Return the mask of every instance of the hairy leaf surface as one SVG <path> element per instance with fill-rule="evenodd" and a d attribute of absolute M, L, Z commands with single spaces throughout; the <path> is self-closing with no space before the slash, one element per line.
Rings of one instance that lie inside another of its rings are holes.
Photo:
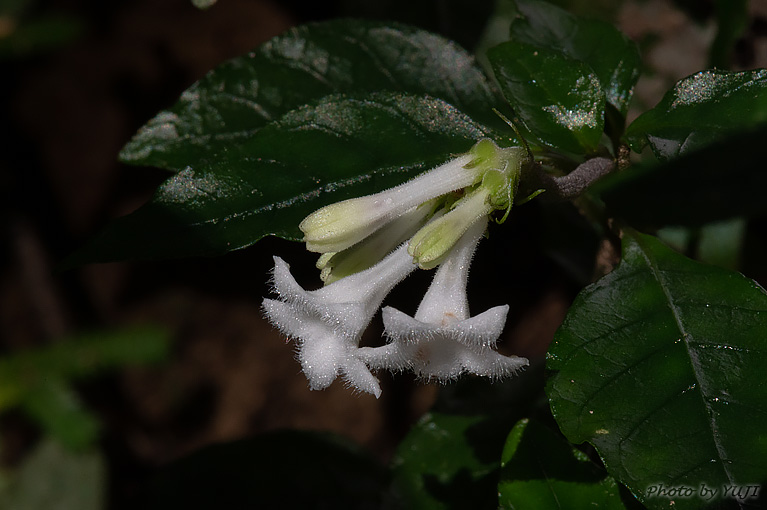
<path fill-rule="evenodd" d="M 162 111 L 137 133 L 121 152 L 123 162 L 170 169 L 178 171 L 249 142 L 258 131 L 290 111 L 328 95 L 342 93 L 359 95 L 379 91 L 391 91 L 430 95 L 442 99 L 480 121 L 497 126 L 503 125 L 491 110 L 496 101 L 485 76 L 475 64 L 472 56 L 456 44 L 439 36 L 407 25 L 358 20 L 337 20 L 301 26 L 271 40 L 249 54 L 226 62 L 184 92 L 178 102 L 168 110 Z"/>
<path fill-rule="evenodd" d="M 213 160 L 202 160 L 169 178 L 158 189 L 150 202 L 130 215 L 117 220 L 65 264 L 126 259 L 142 259 L 221 254 L 250 245 L 270 233 L 294 241 L 302 238 L 298 225 L 305 216 L 326 204 L 375 192 L 399 184 L 468 150 L 479 139 L 489 135 L 487 129 L 444 101 L 429 97 L 389 93 L 382 93 L 362 99 L 353 99 L 344 95 L 327 97 L 314 106 L 309 106 L 290 112 L 249 139 L 219 154 Z"/>

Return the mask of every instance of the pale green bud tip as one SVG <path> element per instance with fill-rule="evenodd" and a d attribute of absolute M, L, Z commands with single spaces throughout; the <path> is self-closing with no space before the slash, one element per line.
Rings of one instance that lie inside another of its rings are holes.
<path fill-rule="evenodd" d="M 452 211 L 426 225 L 415 234 L 409 243 L 408 252 L 422 269 L 431 269 L 439 264 L 468 229 L 479 219 L 488 215 L 493 209 L 489 202 L 490 194 L 486 188 L 481 187 L 460 201 Z"/>
<path fill-rule="evenodd" d="M 359 219 L 371 209 L 365 205 L 367 197 L 341 201 L 324 207 L 307 216 L 299 225 L 299 229 L 304 233 L 304 241 L 309 251 L 323 253 L 339 251 L 359 241 L 370 233 L 365 222 Z"/>

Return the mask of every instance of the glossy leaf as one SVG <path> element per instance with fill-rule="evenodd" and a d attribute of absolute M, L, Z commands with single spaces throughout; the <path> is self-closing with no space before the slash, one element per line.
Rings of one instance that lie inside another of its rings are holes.
<path fill-rule="evenodd" d="M 681 80 L 667 93 L 656 107 L 638 117 L 626 130 L 626 140 L 635 151 L 641 151 L 648 143 L 659 160 L 667 160 L 706 146 L 712 142 L 741 131 L 747 131 L 767 122 L 767 68 L 752 71 L 732 72 L 716 70 L 702 71 Z"/>
<path fill-rule="evenodd" d="M 329 96 L 315 106 L 296 110 L 262 130 L 255 136 L 218 155 L 218 159 L 207 162 L 202 161 L 173 176 L 160 186 L 151 202 L 129 216 L 120 219 L 68 262 L 75 263 L 136 258 L 172 257 L 221 254 L 250 245 L 269 233 L 295 241 L 302 238 L 297 226 L 305 216 L 326 204 L 371 193 L 396 185 L 469 149 L 477 140 L 489 134 L 484 128 L 453 107 L 438 99 L 389 93 L 383 93 L 364 99 L 351 99 L 345 96 Z"/>
<path fill-rule="evenodd" d="M 516 42 L 507 42 L 490 49 L 487 54 L 497 79 L 507 100 L 526 127 L 545 144 L 575 153 L 592 152 L 598 145 L 601 139 L 604 123 L 605 96 L 598 78 L 588 65 L 554 51 Z"/>
<path fill-rule="evenodd" d="M 298 431 L 277 431 L 234 442 L 208 446 L 163 468 L 152 483 L 147 495 L 148 503 L 141 507 L 152 509 L 184 508 L 223 509 L 278 508 L 379 509 L 387 478 L 386 469 L 357 447 L 338 437 L 325 433 Z"/>
<path fill-rule="evenodd" d="M 493 508 L 497 501 L 497 476 L 503 439 L 508 428 L 500 429 L 482 415 L 453 415 L 437 413 L 431 413 L 424 416 L 400 444 L 392 463 L 393 477 L 391 494 L 396 508 L 430 510 L 454 508 Z"/>
<path fill-rule="evenodd" d="M 511 38 L 516 41 L 559 52 L 589 65 L 598 77 L 608 102 L 625 117 L 641 68 L 641 59 L 636 44 L 611 24 L 602 21 L 581 18 L 547 2 L 535 0 L 515 0 L 520 14 L 511 25 Z"/>
<path fill-rule="evenodd" d="M 539 423 L 527 419 L 519 421 L 510 432 L 502 453 L 502 467 L 498 489 L 499 497 L 499 509 L 522 510 L 534 508 L 553 508 L 579 510 L 589 507 L 612 510 L 625 509 L 620 496 L 618 485 L 601 467 L 596 465 L 583 453 L 576 449 L 559 435 Z"/>
<path fill-rule="evenodd" d="M 273 39 L 248 55 L 234 59 L 218 67 L 186 91 L 172 108 L 161 112 L 139 131 L 121 152 L 121 159 L 129 163 L 181 170 L 248 142 L 260 129 L 292 110 L 331 94 L 348 93 L 359 95 L 379 91 L 399 91 L 414 94 L 427 94 L 443 100 L 479 120 L 497 126 L 503 125 L 492 110 L 496 100 L 482 71 L 475 65 L 473 57 L 454 43 L 434 34 L 406 25 L 346 19 L 301 26 Z"/>
<path fill-rule="evenodd" d="M 623 241 L 623 260 L 614 271 L 580 293 L 549 350 L 547 391 L 555 418 L 566 437 L 576 444 L 587 440 L 596 447 L 609 473 L 628 486 L 650 508 L 669 508 L 669 498 L 653 497 L 652 486 L 720 487 L 759 484 L 767 480 L 767 447 L 764 425 L 767 420 L 767 387 L 761 383 L 767 356 L 767 293 L 756 283 L 734 272 L 688 260 L 649 236 L 626 231 Z M 674 508 L 701 508 L 700 497 L 676 498 Z"/>
<path fill-rule="evenodd" d="M 635 226 L 659 227 L 665 225 L 677 225 L 698 226 L 739 216 L 749 216 L 767 211 L 767 202 L 764 198 L 764 191 L 767 187 L 767 173 L 764 168 L 764 160 L 759 148 L 767 137 L 767 124 L 759 129 L 748 132 L 742 132 L 681 156 L 664 164 L 647 164 L 635 165 L 624 171 L 609 175 L 594 185 L 593 190 L 601 195 L 611 214 L 622 218 Z"/>

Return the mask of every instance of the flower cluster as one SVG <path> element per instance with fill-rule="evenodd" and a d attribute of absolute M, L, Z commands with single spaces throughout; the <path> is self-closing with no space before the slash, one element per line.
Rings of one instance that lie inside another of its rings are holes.
<path fill-rule="evenodd" d="M 379 396 L 381 388 L 371 369 L 411 370 L 425 379 L 451 380 L 463 373 L 499 378 L 510 375 L 528 363 L 526 358 L 501 356 L 494 348 L 504 326 L 509 306 L 498 306 L 472 317 L 469 313 L 466 287 L 471 259 L 486 229 L 492 211 L 511 208 L 518 181 L 523 154 L 521 148 L 498 148 L 492 141 L 482 139 L 469 152 L 401 185 L 373 195 L 337 202 L 314 212 L 300 223 L 308 250 L 321 253 L 317 264 L 325 287 L 307 292 L 294 280 L 286 263 L 276 256 L 272 284 L 278 299 L 264 299 L 263 310 L 271 322 L 297 344 L 299 361 L 312 389 L 324 389 L 340 376 L 353 388 Z M 413 317 L 389 306 L 382 309 L 387 344 L 379 347 L 359 347 L 361 336 L 389 291 L 418 267 L 426 269 L 438 268 L 430 286 Z"/>

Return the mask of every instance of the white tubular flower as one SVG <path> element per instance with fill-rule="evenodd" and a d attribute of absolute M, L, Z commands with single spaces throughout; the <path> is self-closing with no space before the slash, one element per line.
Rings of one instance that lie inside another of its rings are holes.
<path fill-rule="evenodd" d="M 270 321 L 286 335 L 297 340 L 300 361 L 312 389 L 322 389 L 330 385 L 338 375 L 342 375 L 349 384 L 360 390 L 380 396 L 380 388 L 377 381 L 358 357 L 357 352 L 361 335 L 387 294 L 416 267 L 403 245 L 372 267 L 317 290 L 307 292 L 295 280 L 290 273 L 288 264 L 278 257 L 274 258 L 273 284 L 280 300 L 264 299 L 263 310 Z"/>
<path fill-rule="evenodd" d="M 299 362 L 312 390 L 326 389 L 340 374 L 353 388 L 375 395 L 377 399 L 381 393 L 380 385 L 364 363 L 356 355 L 357 345 L 355 341 L 338 332 L 334 326 L 323 321 L 306 310 L 282 301 L 264 298 L 263 309 L 270 322 L 288 337 L 296 341 Z"/>
<path fill-rule="evenodd" d="M 346 200 L 329 205 L 318 210 L 308 216 L 298 226 L 304 233 L 307 250 L 322 253 L 341 251 L 355 244 L 374 232 L 387 223 L 410 209 L 439 196 L 472 185 L 481 178 L 482 168 L 470 165 L 476 157 L 470 153 L 451 160 L 403 184 L 375 194 Z"/>
<path fill-rule="evenodd" d="M 361 348 L 358 355 L 372 368 L 386 368 L 396 370 L 411 369 L 425 379 L 451 380 L 466 372 L 478 375 L 499 378 L 511 375 L 529 363 L 527 359 L 514 356 L 505 357 L 494 350 L 495 344 L 502 331 L 508 309 L 507 305 L 492 308 L 474 317 L 470 317 L 466 293 L 468 270 L 472 256 L 487 224 L 486 219 L 473 224 L 440 266 L 414 317 L 409 316 L 391 307 L 383 308 L 384 323 L 390 343 L 380 348 Z"/>

